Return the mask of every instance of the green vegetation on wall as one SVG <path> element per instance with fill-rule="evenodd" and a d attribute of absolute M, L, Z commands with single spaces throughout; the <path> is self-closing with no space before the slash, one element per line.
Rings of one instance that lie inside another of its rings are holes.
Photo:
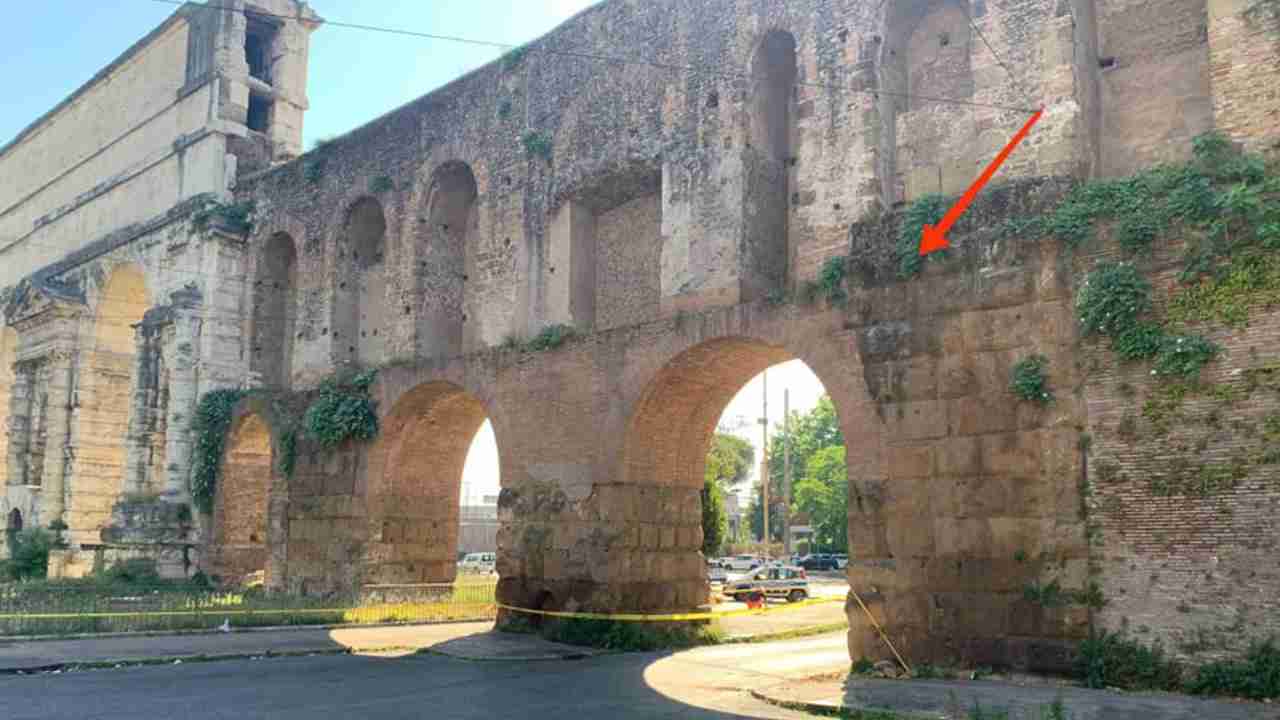
<path fill-rule="evenodd" d="M 530 157 L 540 157 L 548 161 L 552 158 L 553 147 L 551 139 L 545 134 L 537 131 L 530 130 L 522 136 L 522 143 L 526 153 Z"/>
<path fill-rule="evenodd" d="M 376 370 L 369 370 L 347 377 L 333 377 L 325 379 L 319 386 L 318 396 L 307 409 L 303 419 L 303 425 L 308 437 L 324 447 L 332 447 L 348 440 L 368 440 L 376 436 L 378 429 L 378 420 L 373 402 L 368 391 L 376 377 Z"/>
<path fill-rule="evenodd" d="M 1052 393 L 1048 388 L 1048 380 L 1045 370 L 1049 362 L 1045 356 L 1036 354 L 1022 359 L 1013 366 L 1010 388 L 1013 393 L 1022 399 L 1042 404 L 1047 404 L 1053 401 Z"/>
<path fill-rule="evenodd" d="M 236 389 L 219 389 L 206 392 L 198 403 L 191 429 L 195 444 L 191 468 L 191 490 L 194 504 L 202 512 L 208 514 L 212 512 L 221 465 L 225 441 L 231 425 L 235 406 L 246 395 L 244 391 Z"/>

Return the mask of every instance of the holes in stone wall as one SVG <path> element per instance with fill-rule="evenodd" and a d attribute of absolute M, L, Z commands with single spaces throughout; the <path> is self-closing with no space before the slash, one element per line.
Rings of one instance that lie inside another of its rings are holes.
<path fill-rule="evenodd" d="M 356 346 L 349 346 L 346 355 L 334 358 L 340 362 L 355 362 L 367 367 L 378 365 L 385 357 L 384 343 L 372 332 L 383 327 L 387 321 L 386 279 L 385 275 L 386 221 L 381 204 L 375 198 L 366 196 L 355 202 L 347 214 L 344 242 L 351 255 L 344 269 L 347 279 L 338 283 L 337 304 L 335 311 L 335 336 L 340 332 L 343 336 L 356 338 L 364 336 L 365 340 Z"/>
<path fill-rule="evenodd" d="M 256 413 L 241 418 L 229 435 L 214 506 L 214 534 L 212 550 L 214 573 L 228 579 L 239 579 L 256 572 L 269 572 L 268 534 L 271 481 L 273 470 L 270 430 L 265 420 Z"/>
<path fill-rule="evenodd" d="M 255 330 L 254 345 L 258 350 L 256 361 L 263 382 L 270 386 L 289 388 L 292 366 L 293 342 L 296 332 L 296 252 L 294 240 L 286 233 L 275 233 L 263 246 L 260 258 L 258 288 L 255 292 Z"/>
<path fill-rule="evenodd" d="M 794 200 L 789 168 L 793 157 L 794 111 L 798 90 L 797 44 L 789 32 L 774 30 L 764 36 L 752 58 L 751 148 L 755 151 L 748 155 L 750 192 L 754 200 L 748 206 L 746 225 L 749 235 L 745 244 L 743 300 L 757 299 L 785 286 L 789 253 L 788 200 Z"/>
<path fill-rule="evenodd" d="M 479 239 L 479 210 L 477 182 L 470 166 L 463 162 L 454 161 L 443 164 L 433 173 L 426 208 L 427 223 L 419 225 L 416 248 L 422 260 L 418 274 L 416 291 L 423 305 L 416 324 L 416 351 L 421 356 L 434 356 L 462 352 L 469 260 L 469 254 L 474 252 L 474 245 Z"/>

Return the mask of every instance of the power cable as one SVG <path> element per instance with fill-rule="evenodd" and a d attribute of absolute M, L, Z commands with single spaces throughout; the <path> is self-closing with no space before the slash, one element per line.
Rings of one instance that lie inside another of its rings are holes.
<path fill-rule="evenodd" d="M 1010 84 L 1015 87 L 1017 91 L 1034 104 L 1034 97 L 1023 88 L 1010 68 L 995 50 L 975 21 L 969 11 L 968 0 L 957 0 L 957 4 L 964 14 L 969 25 L 978 36 L 996 61 L 1007 74 Z"/>
<path fill-rule="evenodd" d="M 579 51 L 534 47 L 536 40 L 521 46 L 496 41 L 348 22 L 324 20 L 324 24 L 329 26 L 390 34 L 510 50 L 524 46 L 529 53 L 563 56 L 576 59 L 628 65 L 645 65 L 659 69 L 739 79 L 751 79 L 750 73 L 715 71 L 688 65 L 675 64 L 643 59 L 604 55 Z M 1037 109 L 881 90 L 856 89 L 850 86 L 796 80 L 795 85 L 868 95 L 910 98 L 931 102 L 1032 113 Z M 237 12 L 247 16 L 252 15 L 296 21 L 296 16 L 210 4 L 193 6 L 198 9 Z M 185 0 L 148 0 L 157 3 L 176 6 L 189 5 Z"/>

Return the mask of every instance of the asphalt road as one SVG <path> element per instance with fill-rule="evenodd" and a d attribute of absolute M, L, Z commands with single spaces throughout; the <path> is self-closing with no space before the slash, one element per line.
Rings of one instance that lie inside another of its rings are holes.
<path fill-rule="evenodd" d="M 7 720 L 99 719 L 106 720 L 257 718 L 312 720 L 319 718 L 596 718 L 798 718 L 810 716 L 773 707 L 751 698 L 747 690 L 847 665 L 842 633 L 780 643 L 700 648 L 684 652 L 612 655 L 582 660 L 530 662 L 468 661 L 432 655 L 398 657 L 324 656 L 171 665 L 22 676 L 0 676 L 0 718 Z"/>

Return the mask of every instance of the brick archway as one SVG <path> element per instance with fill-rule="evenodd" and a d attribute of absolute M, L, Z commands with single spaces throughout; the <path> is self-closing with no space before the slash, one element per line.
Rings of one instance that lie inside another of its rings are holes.
<path fill-rule="evenodd" d="M 645 611 L 686 608 L 706 601 L 706 568 L 701 549 L 703 535 L 700 493 L 703 487 L 706 456 L 721 415 L 735 395 L 756 376 L 773 366 L 799 358 L 781 346 L 742 335 L 712 339 L 685 350 L 668 361 L 646 386 L 628 423 L 623 454 L 623 483 L 640 504 L 660 508 L 636 528 L 641 535 L 655 534 L 655 543 L 642 542 L 640 566 L 656 568 L 635 593 Z"/>
<path fill-rule="evenodd" d="M 368 478 L 367 501 L 369 524 L 369 546 L 365 576 L 367 583 L 453 582 L 457 571 L 456 559 L 459 537 L 461 479 L 470 446 L 488 415 L 484 404 L 464 388 L 446 381 L 430 381 L 417 385 L 400 397 L 384 420 L 376 446 L 372 449 Z"/>
<path fill-rule="evenodd" d="M 267 576 L 272 575 L 269 515 L 273 472 L 273 458 L 270 429 L 266 421 L 258 413 L 249 413 L 239 419 L 229 434 L 214 505 L 212 543 L 212 569 L 214 574 L 226 580 L 238 580 L 260 571 L 264 572 L 264 581 L 269 587 L 275 578 Z"/>

